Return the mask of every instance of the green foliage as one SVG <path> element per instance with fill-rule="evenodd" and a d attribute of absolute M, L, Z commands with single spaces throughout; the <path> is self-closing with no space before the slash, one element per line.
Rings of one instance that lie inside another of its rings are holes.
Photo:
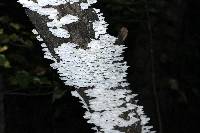
<path fill-rule="evenodd" d="M 54 92 L 54 99 L 60 98 L 66 90 L 56 75 L 56 73 L 51 70 L 49 66 L 49 62 L 43 58 L 43 54 L 40 45 L 33 34 L 32 35 L 31 29 L 27 29 L 26 27 L 19 23 L 14 21 L 10 18 L 6 16 L 2 16 L 0 19 L 0 72 L 5 75 L 4 81 L 5 80 L 7 89 L 34 89 L 43 88 L 45 87 L 52 88 Z"/>
<path fill-rule="evenodd" d="M 21 87 L 19 88 L 28 88 L 31 83 L 33 79 L 33 78 L 28 72 L 24 71 L 17 71 L 17 73 L 13 76 L 10 77 L 10 81 L 11 85 L 17 85 Z"/>
<path fill-rule="evenodd" d="M 5 55 L 1 54 L 0 55 L 0 66 L 3 66 L 5 68 L 10 68 L 11 67 L 10 64 Z"/>

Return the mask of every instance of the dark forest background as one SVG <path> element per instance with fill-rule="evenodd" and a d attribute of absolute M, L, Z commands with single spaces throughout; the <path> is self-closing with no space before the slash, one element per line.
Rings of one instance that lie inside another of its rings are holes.
<path fill-rule="evenodd" d="M 144 109 L 147 115 L 151 118 L 150 122 L 158 133 L 189 133 L 198 132 L 200 116 L 200 25 L 200 0 L 175 0 L 171 1 L 167 0 L 100 0 L 96 6 L 103 12 L 109 25 L 109 33 L 113 35 L 117 36 L 121 27 L 127 27 L 129 31 L 129 35 L 125 42 L 125 44 L 128 48 L 124 54 L 129 66 L 128 79 L 134 92 L 139 94 L 138 98 L 141 105 L 144 105 Z M 41 131 L 45 132 L 42 128 L 50 125 L 53 127 L 49 133 L 54 130 L 57 133 L 87 133 L 92 132 L 86 122 L 82 117 L 84 110 L 82 110 L 78 101 L 70 96 L 70 93 L 59 79 L 57 74 L 49 67 L 50 61 L 43 59 L 43 53 L 40 46 L 31 31 L 34 28 L 25 13 L 23 8 L 14 0 L 1 0 L 0 3 L 0 133 L 3 133 L 3 129 L 6 129 L 6 133 L 18 133 L 11 129 L 20 128 L 26 129 L 26 131 L 20 133 L 40 133 L 40 131 L 34 131 L 30 125 L 34 123 L 39 127 L 41 126 Z M 45 115 L 48 119 L 43 120 L 35 117 Z M 20 108 L 26 108 L 26 112 L 20 113 Z M 41 104 L 41 100 L 47 101 Z M 10 121 L 14 118 L 17 121 Z M 41 113 L 41 109 L 46 110 Z M 27 123 L 32 121 L 33 123 Z"/>

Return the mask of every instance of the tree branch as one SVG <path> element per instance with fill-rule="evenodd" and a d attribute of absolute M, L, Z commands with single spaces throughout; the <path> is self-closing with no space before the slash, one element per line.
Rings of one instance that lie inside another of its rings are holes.
<path fill-rule="evenodd" d="M 128 34 L 128 30 L 126 28 L 122 28 L 118 39 L 106 33 L 107 24 L 104 20 L 104 18 L 98 9 L 90 8 L 90 5 L 97 2 L 94 0 L 70 0 L 69 2 L 61 0 L 56 0 L 52 1 L 44 0 L 31 1 L 25 0 L 18 0 L 26 8 L 26 12 L 32 22 L 36 28 L 34 32 L 39 40 L 46 43 L 41 44 L 43 45 L 45 53 L 45 57 L 54 61 L 51 65 L 54 69 L 57 69 L 60 76 L 66 85 L 75 87 L 76 91 L 72 91 L 72 95 L 79 97 L 84 106 L 87 110 L 84 117 L 89 120 L 87 122 L 93 124 L 97 127 L 93 128 L 98 132 L 107 133 L 150 133 L 151 126 L 146 126 L 149 120 L 143 112 L 142 106 L 137 105 L 135 97 L 128 85 L 126 78 L 127 65 L 122 56 L 123 51 L 125 48 L 122 44 Z"/>

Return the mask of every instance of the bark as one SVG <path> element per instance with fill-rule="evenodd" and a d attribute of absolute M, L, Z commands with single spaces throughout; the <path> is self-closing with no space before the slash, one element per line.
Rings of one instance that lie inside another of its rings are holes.
<path fill-rule="evenodd" d="M 86 10 L 81 10 L 79 4 L 75 3 L 73 4 L 65 4 L 53 7 L 59 11 L 59 17 L 61 17 L 67 14 L 78 16 L 81 20 L 76 23 L 72 23 L 68 25 L 64 25 L 63 28 L 68 30 L 71 36 L 68 39 L 64 38 L 65 39 L 56 37 L 50 33 L 49 29 L 46 25 L 49 21 L 48 17 L 39 15 L 39 14 L 28 9 L 26 9 L 26 12 L 31 21 L 40 35 L 43 39 L 47 46 L 50 52 L 54 57 L 58 61 L 59 61 L 59 57 L 55 54 L 54 48 L 57 48 L 60 44 L 68 42 L 73 42 L 79 45 L 79 48 L 85 49 L 87 48 L 87 44 L 91 41 L 91 38 L 95 38 L 95 31 L 94 31 L 92 23 L 89 23 L 89 21 L 95 22 L 93 21 L 98 20 L 98 16 L 97 15 L 94 11 L 94 9 L 90 8 Z M 141 133 L 142 129 L 141 120 L 140 120 L 133 125 L 128 127 L 120 128 L 122 127 L 114 127 L 118 130 L 122 132 L 129 133 Z M 120 33 L 118 37 L 120 38 L 116 41 L 116 45 L 122 45 L 123 41 L 126 37 L 128 33 L 127 29 L 126 28 L 122 28 Z M 77 90 L 79 94 L 83 99 L 88 106 L 89 107 L 89 100 L 91 100 L 91 98 L 87 97 L 84 91 L 92 88 L 82 88 Z M 127 115 L 125 112 L 121 117 L 125 120 L 129 120 L 128 113 L 131 113 L 127 111 Z M 140 116 L 135 109 L 132 111 L 136 114 L 136 118 L 140 119 Z M 134 98 L 132 101 L 133 104 L 136 104 Z M 131 88 L 128 87 L 124 88 L 123 89 L 131 90 L 129 89 Z M 89 108 L 90 112 L 92 112 L 93 111 Z M 98 126 L 98 130 L 100 130 Z M 117 89 L 119 88 L 114 88 Z"/>

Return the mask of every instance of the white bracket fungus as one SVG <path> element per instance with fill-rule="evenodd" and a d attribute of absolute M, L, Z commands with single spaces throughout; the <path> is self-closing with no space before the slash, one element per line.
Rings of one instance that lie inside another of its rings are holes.
<path fill-rule="evenodd" d="M 99 21 L 89 22 L 93 24 L 93 29 L 95 32 L 95 38 L 91 38 L 91 42 L 87 45 L 87 49 L 76 48 L 80 45 L 70 42 L 63 43 L 54 50 L 59 58 L 59 62 L 54 58 L 47 47 L 45 43 L 42 43 L 43 50 L 45 53 L 45 57 L 54 61 L 51 65 L 54 69 L 57 69 L 61 79 L 65 82 L 66 85 L 73 86 L 77 89 L 81 89 L 84 87 L 89 88 L 84 91 L 87 97 L 89 97 L 89 106 L 77 91 L 72 92 L 73 96 L 79 97 L 87 111 L 85 114 L 84 118 L 88 119 L 88 123 L 94 124 L 99 128 L 94 128 L 97 132 L 112 133 L 124 133 L 114 128 L 117 127 L 122 128 L 131 126 L 139 122 L 142 129 L 141 133 L 151 133 L 151 126 L 146 126 L 149 120 L 143 112 L 143 107 L 134 104 L 138 102 L 133 102 L 136 95 L 131 93 L 133 92 L 126 88 L 129 84 L 126 79 L 128 67 L 122 56 L 122 54 L 125 48 L 124 45 L 114 45 L 117 39 L 106 32 L 108 24 L 106 23 L 102 14 L 99 9 L 93 9 L 98 16 Z M 97 0 L 85 0 L 88 1 L 84 3 L 77 0 L 38 0 L 34 2 L 30 0 L 20 0 L 17 1 L 30 10 L 36 12 L 42 16 L 47 16 L 50 21 L 46 23 L 50 33 L 59 38 L 70 38 L 70 33 L 62 26 L 80 21 L 78 17 L 67 13 L 64 17 L 58 18 L 59 13 L 55 6 L 57 6 L 68 3 L 72 4 L 77 2 L 82 10 L 86 10 L 93 4 L 97 2 Z M 37 31 L 33 29 L 33 33 L 37 35 L 37 39 L 43 42 L 43 39 L 39 36 Z M 120 117 L 125 113 L 127 113 L 127 119 Z"/>

